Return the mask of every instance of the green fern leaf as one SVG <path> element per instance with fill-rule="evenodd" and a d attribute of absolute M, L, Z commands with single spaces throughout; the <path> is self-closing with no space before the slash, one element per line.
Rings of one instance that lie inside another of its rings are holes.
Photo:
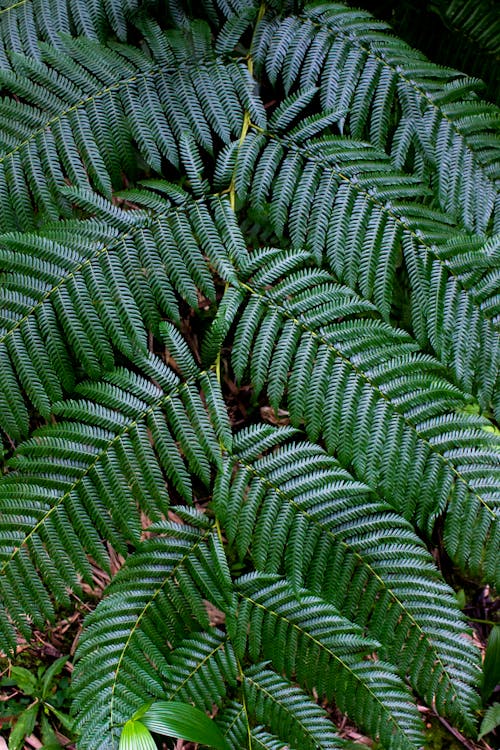
<path fill-rule="evenodd" d="M 203 530 L 165 524 L 160 528 L 169 535 L 148 540 L 138 549 L 115 579 L 107 597 L 87 620 L 85 637 L 80 641 L 78 670 L 75 676 L 77 722 L 83 737 L 82 748 L 106 748 L 125 720 L 141 706 L 147 697 L 163 698 L 169 674 L 166 645 L 159 647 L 158 643 L 177 640 L 182 635 L 199 627 L 208 628 L 208 617 L 202 597 L 192 579 L 192 570 L 202 569 L 212 578 L 213 557 L 210 553 L 210 527 Z M 105 650 L 106 656 L 95 669 L 95 646 Z M 154 665 L 150 661 L 154 653 Z"/>
<path fill-rule="evenodd" d="M 289 431 L 267 427 L 239 434 L 234 442 L 234 458 L 219 476 L 214 493 L 217 511 L 240 557 L 250 554 L 257 569 L 275 573 L 285 573 L 295 587 L 305 586 L 335 604 L 343 615 L 358 623 L 383 645 L 378 650 L 381 657 L 394 663 L 403 675 L 408 674 L 415 688 L 430 702 L 436 702 L 440 711 L 447 712 L 458 722 L 470 723 L 477 704 L 478 654 L 465 644 L 463 624 L 459 624 L 455 598 L 438 576 L 430 557 L 406 522 L 370 495 L 367 487 L 354 480 L 317 446 L 305 443 L 293 443 L 263 457 L 255 457 L 255 446 L 261 452 L 289 438 Z M 286 657 L 290 650 L 286 647 L 281 653 Z"/>
<path fill-rule="evenodd" d="M 443 364 L 451 368 L 460 387 L 478 397 L 483 408 L 489 408 L 499 381 L 499 337 L 491 317 L 496 318 L 499 279 L 498 270 L 487 248 L 476 240 L 477 262 L 485 271 L 473 280 L 454 270 L 464 252 L 470 252 L 469 237 L 459 239 L 448 218 L 419 204 L 426 192 L 415 178 L 394 172 L 385 158 L 366 145 L 334 137 L 308 141 L 304 149 L 290 136 L 280 145 L 273 134 L 268 140 L 259 132 L 248 137 L 239 149 L 234 169 L 234 183 L 242 200 L 249 192 L 251 202 L 258 209 L 271 200 L 269 217 L 278 236 L 289 236 L 295 248 L 308 247 L 320 263 L 325 259 L 338 280 L 358 290 L 365 298 L 373 300 L 384 317 L 389 320 L 392 310 L 397 268 L 403 255 L 411 286 L 412 327 L 421 345 L 430 343 Z M 482 357 L 475 359 L 466 343 L 471 333 L 481 343 Z M 443 314 L 436 319 L 436 309 Z"/>
<path fill-rule="evenodd" d="M 443 69 L 428 62 L 425 57 L 389 33 L 390 28 L 367 13 L 334 3 L 315 3 L 300 16 L 293 16 L 277 21 L 273 14 L 265 18 L 253 51 L 259 73 L 265 72 L 274 86 L 280 79 L 288 94 L 304 87 L 319 86 L 322 109 L 348 110 L 343 133 L 356 138 L 364 138 L 390 153 L 397 167 L 409 169 L 423 175 L 431 173 L 437 178 L 437 193 L 442 209 L 458 217 L 467 229 L 484 232 L 493 218 L 498 232 L 498 144 L 489 138 L 499 127 L 498 109 L 469 94 L 480 86 L 456 71 Z"/>
<path fill-rule="evenodd" d="M 114 577 L 83 624 L 73 670 L 72 701 L 82 749 L 114 750 L 151 701 L 172 702 L 214 716 L 205 720 L 233 749 L 314 750 L 346 747 L 331 717 L 341 713 L 387 750 L 417 750 L 423 743 L 420 701 L 460 732 L 476 736 L 481 678 L 479 654 L 450 585 L 499 587 L 500 359 L 499 109 L 480 99 L 480 81 L 428 61 L 366 12 L 335 3 L 286 0 L 170 0 L 4 1 L 0 13 L 0 418 L 6 463 L 0 481 L 0 637 L 4 653 L 74 605 L 94 582 L 96 566 Z M 438 1 L 434 10 L 493 52 L 494 25 L 476 4 Z M 419 40 L 406 3 L 394 20 L 409 39 Z M 450 30 L 458 55 L 464 38 Z"/>
<path fill-rule="evenodd" d="M 375 668 L 368 662 L 361 661 L 359 657 L 376 647 L 374 643 L 361 637 L 361 631 L 336 613 L 335 609 L 305 591 L 295 591 L 285 582 L 277 581 L 275 577 L 251 576 L 235 582 L 240 601 L 236 619 L 236 632 L 230 631 L 237 651 L 244 653 L 248 632 L 248 652 L 255 662 L 260 654 L 271 661 L 277 672 L 296 676 L 298 682 L 330 698 L 334 696 L 338 706 L 355 720 L 358 725 L 368 730 L 372 736 L 378 738 L 389 748 L 411 748 L 421 743 L 421 723 L 404 683 L 391 675 L 391 666 L 378 664 Z M 277 682 L 277 676 L 271 673 L 267 691 L 271 690 L 271 682 Z"/>
<path fill-rule="evenodd" d="M 91 582 L 91 570 L 87 554 L 103 567 L 108 569 L 108 558 L 100 540 L 105 537 L 120 554 L 127 554 L 127 543 L 138 544 L 141 535 L 139 507 L 155 520 L 168 512 L 169 496 L 165 484 L 165 477 L 188 503 L 192 502 L 191 472 L 209 484 L 212 462 L 220 462 L 219 437 L 202 413 L 205 409 L 194 378 L 182 381 L 158 359 L 151 357 L 145 367 L 157 384 L 124 370 L 117 370 L 104 382 L 83 384 L 78 388 L 83 399 L 63 402 L 56 411 L 64 421 L 42 429 L 32 438 L 21 445 L 10 467 L 15 470 L 6 477 L 0 490 L 2 506 L 1 601 L 15 622 L 27 634 L 26 613 L 30 612 L 38 626 L 53 615 L 49 592 L 61 603 L 69 603 L 67 589 L 78 590 L 77 573 Z M 208 374 L 203 382 L 210 383 L 206 399 L 213 413 L 222 407 L 214 398 L 216 387 Z M 13 642 L 13 629 L 4 615 L 7 644 Z M 222 426 L 225 414 L 219 413 L 216 423 Z M 153 449 L 149 435 L 156 441 Z"/>
<path fill-rule="evenodd" d="M 299 746 L 303 746 L 311 749 L 319 745 L 331 750 L 342 746 L 335 734 L 323 711 L 299 689 L 295 687 L 287 680 L 268 669 L 263 663 L 245 671 L 243 684 L 246 708 L 249 713 L 255 716 L 258 723 L 268 725 L 277 736 Z M 252 747 L 255 742 L 252 732 Z"/>
<path fill-rule="evenodd" d="M 298 271 L 292 274 L 294 254 L 270 252 L 268 264 L 260 257 L 261 268 L 243 285 L 249 295 L 234 335 L 233 363 L 237 377 L 241 379 L 248 365 L 257 391 L 267 382 L 274 386 L 272 407 L 280 407 L 286 385 L 291 419 L 297 427 L 304 423 L 312 440 L 322 435 L 329 451 L 336 452 L 343 465 L 353 467 L 357 476 L 382 494 L 402 515 L 413 520 L 418 527 L 430 534 L 437 516 L 446 508 L 449 512 L 445 534 L 446 548 L 460 566 L 476 570 L 483 565 L 491 577 L 498 574 L 498 494 L 490 479 L 498 474 L 498 437 L 486 431 L 487 421 L 472 415 L 454 413 L 465 406 L 464 396 L 445 378 L 443 369 L 431 358 L 418 354 L 415 342 L 405 333 L 372 318 L 352 318 L 364 305 L 350 290 L 324 282 L 323 272 Z M 297 253 L 297 269 L 304 264 L 303 254 Z M 293 324 L 298 333 L 291 339 L 290 329 Z"/>
<path fill-rule="evenodd" d="M 226 141 L 240 133 L 244 108 L 250 105 L 254 121 L 262 125 L 265 121 L 263 106 L 250 95 L 251 81 L 236 61 L 228 67 L 213 57 L 200 65 L 191 60 L 180 63 L 169 49 L 168 35 L 163 37 L 163 62 L 157 63 L 147 55 L 124 45 L 107 46 L 88 40 L 66 39 L 64 49 L 58 50 L 42 45 L 42 61 L 18 55 L 13 58 L 14 70 L 0 69 L 0 80 L 4 89 L 17 98 L 5 98 L 0 104 L 0 188 L 9 208 L 2 216 L 3 230 L 34 228 L 32 202 L 51 218 L 68 214 L 70 207 L 62 195 L 67 175 L 73 185 L 84 188 L 90 185 L 109 198 L 112 186 L 120 185 L 124 168 L 131 178 L 136 174 L 136 143 L 142 156 L 156 172 L 161 172 L 163 159 L 179 167 L 180 151 L 178 140 L 184 132 L 205 150 L 212 154 L 214 146 L 214 133 Z M 37 177 L 32 195 L 29 182 L 34 168 Z M 220 92 L 220 100 L 210 105 L 214 91 Z M 13 133 L 12 119 L 24 123 Z"/>
<path fill-rule="evenodd" d="M 92 194 L 80 192 L 77 196 L 87 208 L 96 207 L 105 224 L 95 220 L 47 226 L 42 235 L 4 235 L 0 243 L 0 260 L 9 271 L 4 276 L 0 299 L 2 364 L 0 382 L 5 408 L 0 419 L 1 426 L 12 439 L 27 435 L 28 421 L 25 400 L 26 395 L 44 417 L 49 415 L 53 404 L 74 388 L 74 360 L 90 377 L 97 377 L 114 365 L 116 349 L 140 366 L 146 350 L 146 327 L 156 329 L 162 312 L 179 321 L 177 294 L 196 307 L 198 290 L 213 301 L 215 293 L 212 277 L 205 265 L 204 256 L 208 256 L 224 278 L 237 278 L 227 255 L 238 241 L 237 250 L 241 254 L 241 239 L 236 236 L 236 227 L 223 228 L 223 223 L 235 220 L 214 202 L 215 216 L 206 204 L 190 203 L 179 208 L 168 204 L 161 213 L 133 212 L 116 209 L 106 202 L 96 202 Z M 225 249 L 225 237 L 230 231 L 233 235 L 229 250 Z"/>
<path fill-rule="evenodd" d="M 73 26 L 78 33 L 93 39 L 104 39 L 109 30 L 105 27 L 109 24 L 116 35 L 124 41 L 127 36 L 127 21 L 131 19 L 139 4 L 138 0 L 128 0 L 121 2 L 114 0 L 92 0 L 84 2 L 69 2 L 57 0 L 9 0 L 0 10 L 0 55 L 1 67 L 9 68 L 8 56 L 11 51 L 25 54 L 36 59 L 41 58 L 40 43 L 44 41 L 49 42 L 57 48 L 61 46 L 61 34 L 68 34 Z"/>

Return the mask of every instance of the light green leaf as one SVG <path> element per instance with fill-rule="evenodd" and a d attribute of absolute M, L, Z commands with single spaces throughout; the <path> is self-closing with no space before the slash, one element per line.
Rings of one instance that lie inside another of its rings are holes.
<path fill-rule="evenodd" d="M 38 703 L 35 703 L 25 710 L 20 716 L 10 734 L 8 746 L 8 750 L 20 750 L 23 746 L 25 737 L 31 734 L 34 728 L 38 711 Z"/>
<path fill-rule="evenodd" d="M 119 750 L 156 750 L 156 745 L 148 729 L 140 721 L 130 719 L 124 726 L 120 737 Z"/>
<path fill-rule="evenodd" d="M 466 596 L 463 587 L 456 592 L 456 598 L 459 609 L 463 610 L 466 605 Z"/>
<path fill-rule="evenodd" d="M 28 670 L 21 667 L 12 667 L 11 672 L 11 676 L 20 690 L 26 695 L 33 695 L 36 690 L 37 678 Z"/>
<path fill-rule="evenodd" d="M 218 750 L 230 750 L 230 746 L 213 720 L 199 709 L 191 705 L 180 702 L 159 701 L 153 703 L 142 719 L 144 724 L 152 731 L 162 734 L 203 744 Z"/>

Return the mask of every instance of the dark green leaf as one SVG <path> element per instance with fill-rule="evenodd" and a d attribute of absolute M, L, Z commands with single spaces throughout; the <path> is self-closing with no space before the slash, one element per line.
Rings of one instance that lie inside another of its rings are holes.
<path fill-rule="evenodd" d="M 32 695 L 36 692 L 37 682 L 37 678 L 28 670 L 22 667 L 13 666 L 11 670 L 11 675 L 17 686 L 25 695 Z"/>
<path fill-rule="evenodd" d="M 500 703 L 495 703 L 488 708 L 485 714 L 480 727 L 480 732 L 477 739 L 481 739 L 485 735 L 491 732 L 498 726 L 500 726 Z"/>
<path fill-rule="evenodd" d="M 486 701 L 500 681 L 500 625 L 495 625 L 492 629 L 489 636 L 483 666 L 483 671 L 482 690 L 483 700 Z"/>

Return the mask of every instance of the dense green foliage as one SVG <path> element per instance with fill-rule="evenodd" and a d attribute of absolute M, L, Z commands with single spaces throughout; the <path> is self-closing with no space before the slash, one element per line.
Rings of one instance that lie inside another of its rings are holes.
<path fill-rule="evenodd" d="M 110 545 L 124 563 L 83 627 L 73 680 L 73 707 L 82 750 L 116 748 L 122 726 L 146 700 L 181 700 L 213 713 L 231 748 L 342 748 L 325 700 L 388 750 L 414 750 L 425 742 L 417 702 L 424 702 L 466 734 L 476 737 L 480 710 L 481 660 L 450 584 L 499 586 L 500 431 L 499 359 L 500 283 L 500 110 L 482 98 L 480 80 L 430 62 L 369 13 L 334 3 L 152 0 L 22 0 L 0 10 L 0 160 L 1 232 L 0 424 L 8 461 L 0 485 L 0 635 L 4 651 L 56 616 L 92 578 L 92 565 L 108 570 Z M 462 2 L 439 11 L 460 24 Z M 494 26 L 480 35 L 484 50 L 494 49 Z"/>

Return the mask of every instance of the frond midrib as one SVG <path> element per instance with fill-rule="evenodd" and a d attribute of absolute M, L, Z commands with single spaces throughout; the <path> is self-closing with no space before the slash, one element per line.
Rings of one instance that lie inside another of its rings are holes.
<path fill-rule="evenodd" d="M 397 410 L 389 396 L 383 392 L 377 384 L 373 383 L 370 377 L 329 341 L 314 329 L 311 328 L 283 306 L 274 300 L 270 300 L 266 295 L 255 289 L 247 282 L 239 281 L 239 286 L 253 296 L 265 302 L 269 309 L 276 309 L 285 318 L 291 321 L 305 332 L 325 346 L 344 362 L 363 380 L 388 404 L 393 413 L 403 420 L 406 426 L 411 429 L 421 443 L 425 444 L 433 454 L 437 455 L 458 480 L 466 486 L 468 492 L 474 496 L 490 515 L 493 521 L 497 518 L 495 512 L 481 495 L 475 489 L 470 487 L 466 479 L 460 472 L 429 440 L 422 436 L 408 418 Z"/>
<path fill-rule="evenodd" d="M 303 726 L 303 722 L 294 715 L 282 702 L 278 701 L 274 695 L 262 685 L 251 677 L 244 673 L 242 678 L 266 696 L 270 702 L 274 703 L 280 706 L 282 710 L 285 710 L 287 714 L 300 724 L 305 734 L 310 737 L 310 739 L 316 746 L 317 739 L 307 727 Z M 248 719 L 248 713 L 246 707 L 244 709 Z M 250 730 L 250 726 L 248 722 L 249 732 Z"/>
<path fill-rule="evenodd" d="M 328 170 L 342 181 L 347 184 L 366 200 L 399 225 L 404 231 L 409 233 L 413 238 L 441 267 L 445 269 L 448 276 L 452 277 L 462 292 L 466 294 L 471 304 L 491 331 L 491 335 L 500 336 L 499 332 L 486 315 L 481 303 L 477 302 L 471 290 L 464 284 L 462 279 L 437 251 L 432 243 L 425 239 L 425 235 L 418 227 L 417 222 L 413 223 L 403 220 L 388 204 L 381 201 L 378 197 L 362 187 L 340 168 L 307 149 L 295 143 L 291 139 L 279 136 L 274 133 L 264 131 L 260 126 L 251 123 L 251 128 L 257 133 L 271 140 L 281 144 L 291 152 L 296 153 L 310 162 L 316 163 L 326 171 Z"/>
<path fill-rule="evenodd" d="M 9 151 L 0 155 L 0 163 L 12 158 L 17 152 L 25 148 L 40 135 L 73 112 L 113 92 L 126 88 L 139 80 L 149 80 L 159 75 L 165 75 L 176 73 L 184 69 L 192 69 L 196 70 L 206 65 L 226 62 L 223 57 L 207 57 L 207 59 L 201 59 L 173 65 L 167 64 L 154 64 L 148 71 L 136 73 L 113 83 L 81 99 L 47 120 L 44 124 L 35 130 L 26 138 Z M 235 57 L 229 62 L 236 64 L 246 59 Z M 26 0 L 22 0 L 23 4 Z"/>
<path fill-rule="evenodd" d="M 16 2 L 14 2 L 10 5 L 0 9 L 0 16 L 11 11 L 16 8 L 24 5 L 28 2 L 31 2 L 31 0 L 16 0 Z"/>
<path fill-rule="evenodd" d="M 419 85 L 416 80 L 407 76 L 401 66 L 391 64 L 388 59 L 384 56 L 377 55 L 375 51 L 368 45 L 359 40 L 355 34 L 349 35 L 345 31 L 334 24 L 333 20 L 329 18 L 327 27 L 335 26 L 334 33 L 342 38 L 347 40 L 353 45 L 366 52 L 368 56 L 382 64 L 423 98 L 435 111 L 439 112 L 440 117 L 448 122 L 453 130 L 461 139 L 465 148 L 471 153 L 472 157 L 481 168 L 490 185 L 496 190 L 497 181 L 489 175 L 485 165 L 480 161 L 480 155 L 474 150 L 465 136 L 458 128 L 455 121 L 446 114 L 428 91 L 426 91 L 423 84 Z M 304 23 L 307 21 L 311 23 L 317 28 L 322 29 L 321 25 L 310 18 L 302 16 L 296 16 Z M 407 45 L 408 49 L 413 52 L 413 48 Z M 450 73 L 456 72 L 450 69 Z M 399 40 L 395 36 L 394 40 Z"/>
<path fill-rule="evenodd" d="M 168 218 L 171 214 L 186 213 L 189 208 L 185 205 L 171 206 L 164 211 L 151 214 L 143 211 L 143 219 L 140 223 L 136 222 L 133 226 L 115 236 L 107 243 L 103 245 L 96 243 L 96 252 L 77 264 L 75 268 L 62 275 L 59 281 L 48 289 L 42 297 L 33 304 L 25 314 L 16 321 L 14 325 L 7 329 L 0 339 L 0 345 L 4 344 L 26 321 L 30 319 L 47 300 L 68 282 L 83 272 L 85 268 L 95 263 L 101 256 L 114 251 L 119 252 L 121 245 L 128 239 L 132 239 L 143 230 L 157 225 L 164 218 Z M 207 202 L 205 198 L 190 199 L 190 205 Z M 3 236 L 0 235 L 0 243 Z"/>
<path fill-rule="evenodd" d="M 9 558 L 6 559 L 3 565 L 0 569 L 0 575 L 4 574 L 7 567 L 23 549 L 27 541 L 31 539 L 46 522 L 69 497 L 75 489 L 95 467 L 99 462 L 105 458 L 112 446 L 116 444 L 150 414 L 159 409 L 188 387 L 190 383 L 195 381 L 208 371 L 201 371 L 195 375 L 186 378 L 167 394 L 164 394 L 140 413 L 132 420 L 108 442 L 106 448 L 101 451 L 87 467 L 74 481 L 71 485 L 54 503 L 45 514 L 34 526 L 26 536 L 12 552 Z"/>
<path fill-rule="evenodd" d="M 120 650 L 120 654 L 114 672 L 113 679 L 111 685 L 110 708 L 109 714 L 111 727 L 114 727 L 114 711 L 115 699 L 118 683 L 118 678 L 123 660 L 135 633 L 138 629 L 142 620 L 151 606 L 170 580 L 175 577 L 176 572 L 181 568 L 185 561 L 193 551 L 197 549 L 212 533 L 214 527 L 210 527 L 202 534 L 199 537 L 176 563 L 155 590 L 136 617 L 125 642 Z"/>
<path fill-rule="evenodd" d="M 397 604 L 401 611 L 410 621 L 412 627 L 419 633 L 421 638 L 430 644 L 435 660 L 439 665 L 453 693 L 454 699 L 460 703 L 461 699 L 453 681 L 449 678 L 447 669 L 445 664 L 435 649 L 432 640 L 393 590 L 367 560 L 351 545 L 343 539 L 338 537 L 308 511 L 293 500 L 288 494 L 259 471 L 252 465 L 245 461 L 235 453 L 232 457 L 243 467 L 249 471 L 253 476 L 283 499 L 287 504 L 292 506 L 298 514 L 304 517 L 313 525 L 320 529 L 321 533 L 325 534 L 350 553 L 360 562 L 362 566 L 370 571 L 370 575 L 377 580 L 382 590 L 388 593 L 392 601 Z"/>
<path fill-rule="evenodd" d="M 204 664 L 208 662 L 218 651 L 222 650 L 229 640 L 227 634 L 222 641 L 215 647 L 211 651 L 206 654 L 204 658 L 196 663 L 196 665 L 178 685 L 174 690 L 168 693 L 170 701 L 174 698 L 199 670 L 203 668 Z M 203 539 L 203 541 L 207 537 L 208 533 L 212 531 L 214 527 L 207 529 L 207 533 Z"/>

